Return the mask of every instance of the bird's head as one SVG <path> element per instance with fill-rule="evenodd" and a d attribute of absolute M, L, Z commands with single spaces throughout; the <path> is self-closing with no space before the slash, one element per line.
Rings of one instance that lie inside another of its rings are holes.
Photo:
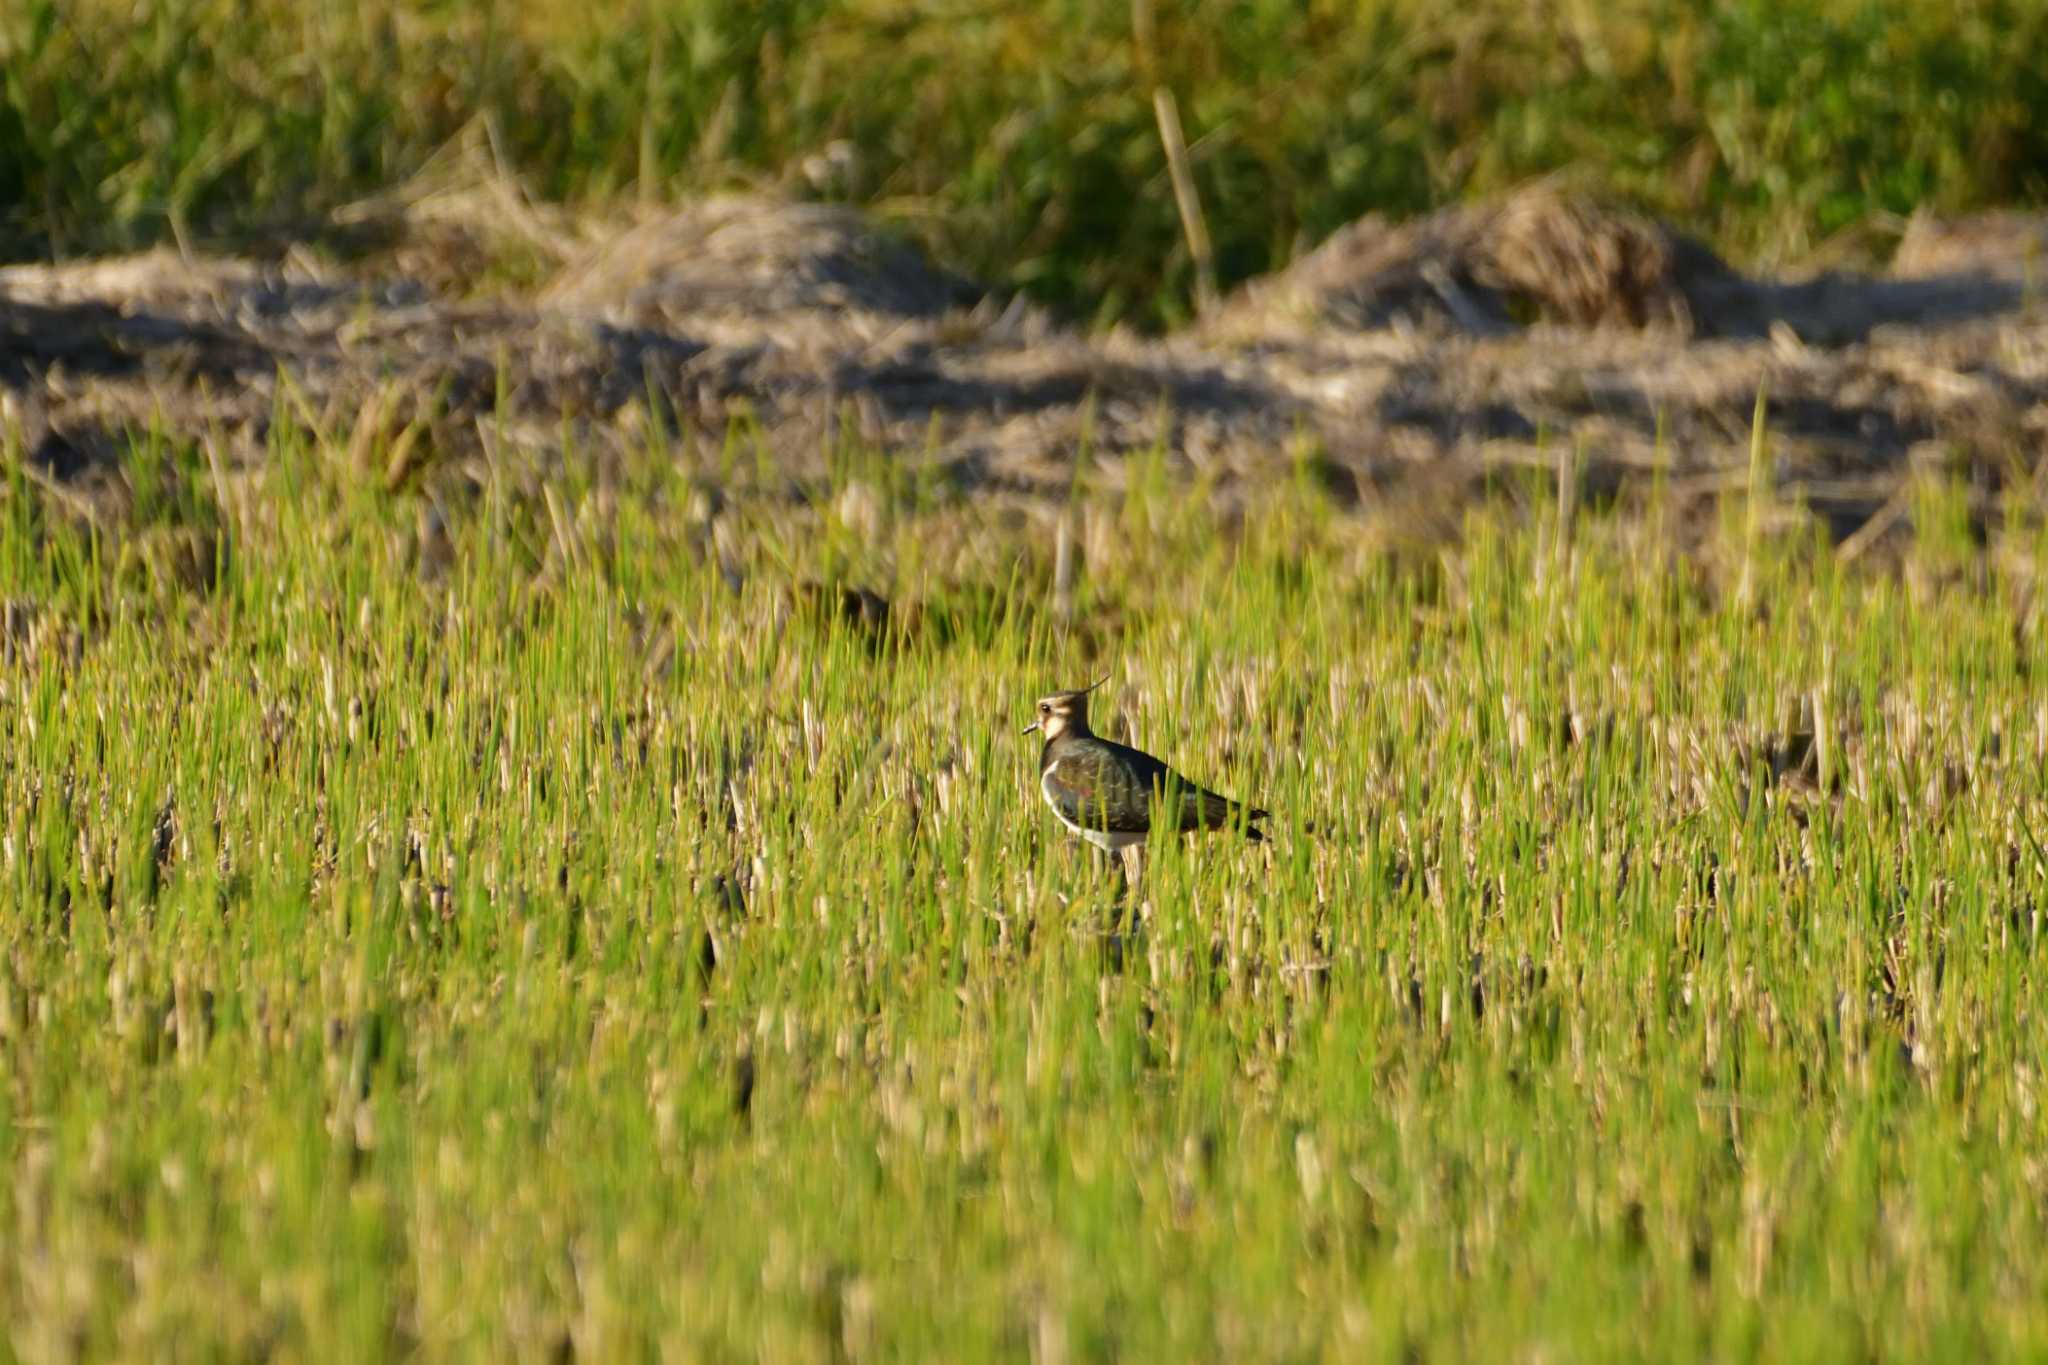
<path fill-rule="evenodd" d="M 1085 736 L 1090 734 L 1087 712 L 1087 697 L 1109 679 L 1105 677 L 1085 688 L 1058 692 L 1040 698 L 1035 704 L 1035 719 L 1023 732 L 1041 731 L 1049 742 L 1068 734 Z"/>

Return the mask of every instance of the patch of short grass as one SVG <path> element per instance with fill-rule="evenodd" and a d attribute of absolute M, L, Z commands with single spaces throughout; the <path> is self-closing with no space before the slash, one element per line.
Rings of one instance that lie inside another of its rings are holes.
<path fill-rule="evenodd" d="M 164 448 L 150 506 L 223 547 L 209 578 L 148 580 L 16 479 L 0 522 L 9 609 L 0 690 L 0 1313 L 13 1354 L 389 1357 L 1208 1358 L 2032 1356 L 2048 1341 L 2048 1142 L 2039 1109 L 2044 655 L 2030 587 L 2043 549 L 2015 522 L 1988 554 L 1936 526 L 1910 573 L 1846 572 L 1804 538 L 1767 543 L 1747 606 L 1720 560 L 1646 555 L 1634 516 L 1583 510 L 1569 535 L 1496 509 L 1432 552 L 1379 550 L 1305 486 L 1272 495 L 1228 527 L 1167 483 L 1076 497 L 1118 532 L 1092 538 L 1072 626 L 1053 617 L 1043 532 L 924 496 L 863 454 L 834 464 L 892 512 L 868 542 L 822 534 L 827 514 L 736 491 L 706 528 L 687 451 L 605 488 L 567 464 L 552 487 L 560 521 L 511 489 L 454 508 L 443 567 L 394 549 L 417 523 L 410 497 L 362 492 L 282 423 L 272 452 L 283 496 L 221 510 Z M 1097 724 L 1275 812 L 1271 844 L 1157 842 L 1130 897 L 1037 804 L 1028 700 L 1105 670 Z M 890 596 L 886 629 L 795 589 L 832 574 Z"/>

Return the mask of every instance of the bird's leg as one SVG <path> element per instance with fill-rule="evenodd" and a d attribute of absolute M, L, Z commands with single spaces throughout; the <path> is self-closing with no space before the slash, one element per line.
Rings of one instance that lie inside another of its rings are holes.
<path fill-rule="evenodd" d="M 1140 843 L 1127 846 L 1121 853 L 1125 861 L 1127 880 L 1137 888 L 1137 893 L 1129 898 L 1131 933 L 1141 934 L 1149 924 L 1154 908 L 1149 898 L 1150 891 L 1148 874 L 1149 858 L 1146 845 Z"/>
<path fill-rule="evenodd" d="M 1116 883 L 1102 911 L 1095 937 L 1095 942 L 1105 971 L 1111 974 L 1122 974 L 1124 946 L 1122 929 L 1130 888 L 1122 860 L 1115 851 L 1107 853 Z"/>
<path fill-rule="evenodd" d="M 1129 844 L 1119 851 L 1119 857 L 1124 873 L 1126 884 L 1142 886 L 1144 867 L 1143 855 L 1144 851 L 1142 844 Z"/>

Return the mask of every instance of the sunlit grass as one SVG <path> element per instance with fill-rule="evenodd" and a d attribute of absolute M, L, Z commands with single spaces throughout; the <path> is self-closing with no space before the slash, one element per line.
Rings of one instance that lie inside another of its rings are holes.
<path fill-rule="evenodd" d="M 133 551 L 151 528 L 94 538 L 13 478 L 0 524 L 9 623 L 0 680 L 0 1313 L 13 1354 L 760 1358 L 1895 1357 L 2034 1355 L 2048 1342 L 2048 1144 L 2039 1107 L 2044 657 L 2030 583 L 2042 550 L 2015 521 L 1989 555 L 1956 530 L 1955 496 L 1930 486 L 1906 573 L 1848 572 L 1802 537 L 1765 543 L 1747 609 L 1729 556 L 1653 557 L 1636 515 L 1483 512 L 1436 552 L 1381 550 L 1304 486 L 1272 494 L 1229 531 L 1165 479 L 1136 478 L 1123 498 L 1077 489 L 1087 561 L 1071 629 L 1055 623 L 1044 529 L 934 499 L 869 451 L 832 461 L 886 513 L 865 541 L 834 520 L 840 487 L 797 507 L 752 493 L 732 451 L 658 457 L 620 484 L 565 464 L 552 485 L 570 547 L 538 497 L 508 487 L 455 506 L 444 569 L 404 550 L 413 502 L 363 490 L 287 422 L 275 434 L 276 497 L 224 512 L 184 452 L 139 448 L 131 470 L 155 521 L 217 547 L 203 579 Z M 1275 813 L 1272 842 L 1157 843 L 1131 896 L 1038 805 L 1028 699 L 1101 672 L 1098 724 Z M 875 586 L 893 600 L 882 632 L 790 591 L 813 576 Z M 713 511 L 691 492 L 714 466 L 734 481 Z"/>

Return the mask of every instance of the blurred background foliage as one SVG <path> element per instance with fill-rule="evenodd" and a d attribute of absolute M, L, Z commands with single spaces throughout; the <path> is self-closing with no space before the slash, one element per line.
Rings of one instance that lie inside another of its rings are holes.
<path fill-rule="evenodd" d="M 1176 93 L 1224 285 L 1276 267 L 1352 218 L 1373 211 L 1399 216 L 1559 170 L 1696 232 L 1742 263 L 1775 266 L 1832 251 L 1879 258 L 1900 214 L 2041 201 L 2048 189 L 2048 7 L 2037 0 L 1965 0 L 1935 6 L 1894 0 L 1484 0 L 1458 7 L 1413 0 L 1037 0 L 588 0 L 580 5 L 439 0 L 14 0 L 0 8 L 0 252 L 17 259 L 119 249 L 176 239 L 219 245 L 316 232 L 337 207 L 404 181 L 465 128 L 485 119 L 504 164 L 541 197 L 595 211 L 742 185 L 867 205 L 956 267 L 1095 321 L 1166 325 L 1183 317 L 1193 285 L 1151 103 L 1158 85 Z"/>

